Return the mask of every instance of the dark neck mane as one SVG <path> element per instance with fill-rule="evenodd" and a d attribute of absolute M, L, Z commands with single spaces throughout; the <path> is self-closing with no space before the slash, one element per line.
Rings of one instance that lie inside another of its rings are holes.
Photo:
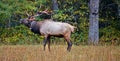
<path fill-rule="evenodd" d="M 32 32 L 39 34 L 40 34 L 39 28 L 40 30 L 40 26 L 37 21 L 32 21 L 30 24 L 30 28 Z"/>

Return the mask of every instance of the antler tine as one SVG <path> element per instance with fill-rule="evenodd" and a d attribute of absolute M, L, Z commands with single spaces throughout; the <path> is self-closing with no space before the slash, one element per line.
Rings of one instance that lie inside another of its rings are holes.
<path fill-rule="evenodd" d="M 46 11 L 47 13 L 48 10 L 48 8 L 43 11 Z"/>
<path fill-rule="evenodd" d="M 29 17 L 30 16 L 26 11 L 26 15 Z"/>
<path fill-rule="evenodd" d="M 48 12 L 48 8 L 43 11 L 42 12 L 48 15 L 50 15 Z"/>
<path fill-rule="evenodd" d="M 41 4 L 40 7 L 38 8 L 41 8 Z"/>
<path fill-rule="evenodd" d="M 32 17 L 36 17 L 40 15 L 35 15 Z"/>

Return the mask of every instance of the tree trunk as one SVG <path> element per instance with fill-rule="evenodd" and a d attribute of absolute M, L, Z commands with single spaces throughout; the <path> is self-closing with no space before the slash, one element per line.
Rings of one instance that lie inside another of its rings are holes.
<path fill-rule="evenodd" d="M 12 27 L 11 26 L 11 22 L 9 18 L 8 23 L 8 28 Z"/>
<path fill-rule="evenodd" d="M 58 5 L 57 0 L 52 0 L 53 6 L 53 10 L 55 10 L 53 11 L 58 10 Z"/>
<path fill-rule="evenodd" d="M 56 14 L 57 14 L 57 12 L 58 8 L 59 10 L 57 0 L 52 0 L 52 9 L 54 12 L 51 16 L 51 17 L 54 21 L 56 19 L 53 19 L 53 15 Z"/>
<path fill-rule="evenodd" d="M 90 0 L 89 5 L 90 12 L 89 19 L 89 35 L 88 40 L 89 44 L 96 44 L 94 45 L 98 44 L 99 40 L 99 22 L 98 24 L 99 20 L 99 0 Z"/>
<path fill-rule="evenodd" d="M 120 5 L 118 5 L 118 16 L 120 19 Z"/>

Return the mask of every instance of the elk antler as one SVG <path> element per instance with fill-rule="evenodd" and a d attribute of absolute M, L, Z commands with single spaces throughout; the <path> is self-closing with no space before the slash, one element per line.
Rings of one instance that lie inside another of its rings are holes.
<path fill-rule="evenodd" d="M 26 11 L 26 15 L 29 17 L 30 16 Z"/>
<path fill-rule="evenodd" d="M 48 9 L 46 9 L 43 11 L 41 12 L 44 13 L 48 15 L 50 15 L 48 11 Z"/>

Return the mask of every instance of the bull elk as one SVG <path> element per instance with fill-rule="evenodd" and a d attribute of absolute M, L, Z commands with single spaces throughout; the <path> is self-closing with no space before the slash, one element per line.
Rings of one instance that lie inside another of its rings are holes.
<path fill-rule="evenodd" d="M 54 21 L 51 19 L 45 19 L 41 21 L 36 21 L 34 16 L 30 16 L 27 18 L 22 19 L 21 18 L 20 23 L 23 24 L 29 28 L 30 28 L 31 31 L 40 35 L 44 36 L 43 44 L 44 46 L 44 51 L 45 49 L 46 44 L 48 41 L 48 48 L 50 52 L 50 38 L 51 36 L 62 37 L 65 39 L 68 45 L 67 50 L 70 51 L 72 46 L 72 41 L 71 43 L 70 36 L 73 31 L 74 33 L 74 29 L 75 27 L 67 23 L 62 22 L 58 22 Z"/>

